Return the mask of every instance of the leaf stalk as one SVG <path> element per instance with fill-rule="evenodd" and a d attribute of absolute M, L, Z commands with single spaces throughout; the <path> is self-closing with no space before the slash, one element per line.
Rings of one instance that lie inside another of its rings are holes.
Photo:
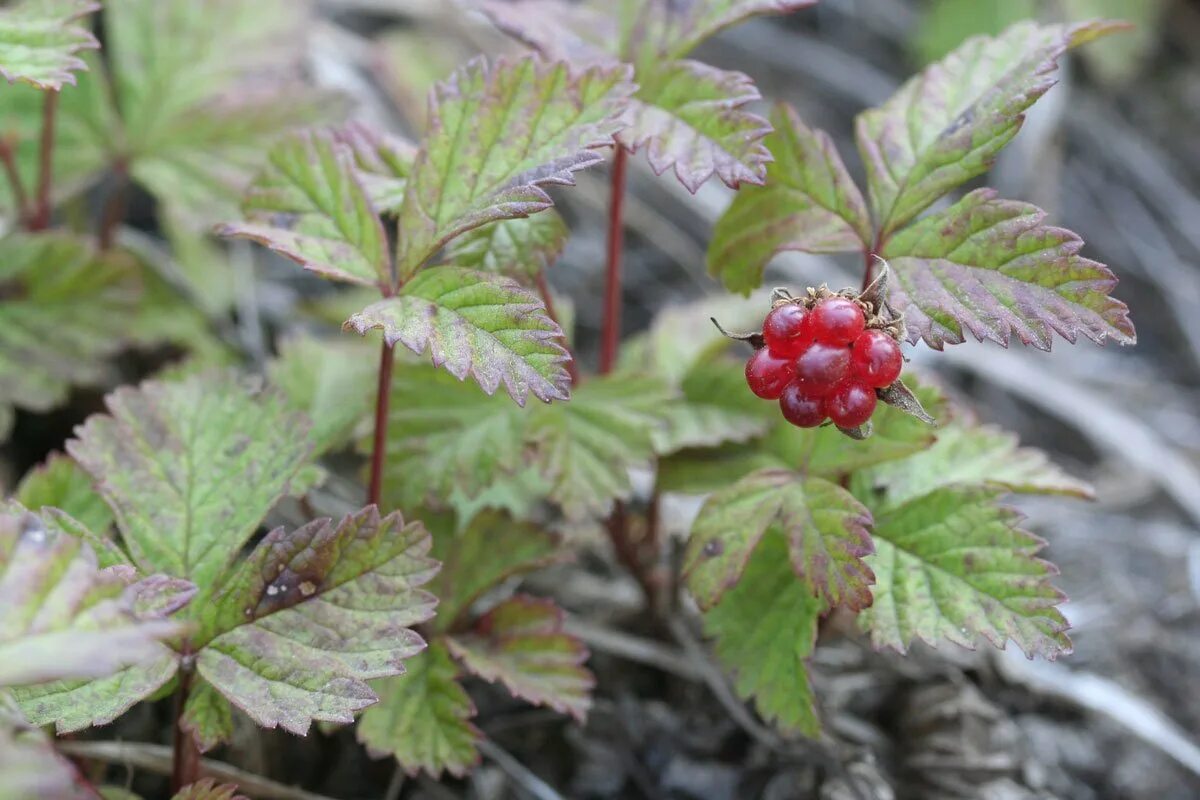
<path fill-rule="evenodd" d="M 611 192 L 607 239 L 607 251 L 604 304 L 599 372 L 605 374 L 611 372 L 616 363 L 619 350 L 622 308 L 621 277 L 621 263 L 623 244 L 623 212 L 628 154 L 624 147 L 617 145 L 611 172 Z"/>

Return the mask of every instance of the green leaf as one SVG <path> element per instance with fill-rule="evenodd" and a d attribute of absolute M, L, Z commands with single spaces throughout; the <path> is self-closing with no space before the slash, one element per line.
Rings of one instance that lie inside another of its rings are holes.
<path fill-rule="evenodd" d="M 742 367 L 727 359 L 717 357 L 698 359 L 682 379 L 684 402 L 671 405 L 663 427 L 655 432 L 655 451 L 660 454 L 672 453 L 686 448 L 718 445 L 728 442 L 743 442 L 761 435 L 769 428 L 769 415 L 775 411 L 746 391 L 744 373 Z"/>
<path fill-rule="evenodd" d="M 95 795 L 79 784 L 76 768 L 57 752 L 50 739 L 43 732 L 27 722 L 8 696 L 0 693 L 0 800 L 30 800 L 34 798 L 55 798 L 59 800 L 94 800 Z"/>
<path fill-rule="evenodd" d="M 766 185 L 744 187 L 715 225 L 707 257 L 709 271 L 731 290 L 747 294 L 761 284 L 766 264 L 779 252 L 794 250 L 816 253 L 860 251 L 871 246 L 872 230 L 865 202 L 827 133 L 807 128 L 792 107 L 778 103 L 770 119 L 775 129 L 764 142 L 775 160 L 766 167 Z"/>
<path fill-rule="evenodd" d="M 372 687 L 379 694 L 380 702 L 362 714 L 357 730 L 357 737 L 375 757 L 392 756 L 414 777 L 421 769 L 438 778 L 444 771 L 461 778 L 479 759 L 475 744 L 482 735 L 470 721 L 476 712 L 470 698 L 458 681 L 458 670 L 444 644 L 435 641 L 428 651 L 411 660 L 407 675 L 373 682 Z"/>
<path fill-rule="evenodd" d="M 181 634 L 182 625 L 159 618 L 139 617 L 134 608 L 139 586 L 127 586 L 130 571 L 117 568 L 100 571 L 94 551 L 83 541 L 50 529 L 38 515 L 1 513 L 0 518 L 0 687 L 22 686 L 60 680 L 104 677 L 157 656 L 163 651 L 159 640 Z"/>
<path fill-rule="evenodd" d="M 873 551 L 868 530 L 872 516 L 848 491 L 830 482 L 780 470 L 765 470 L 755 473 L 710 496 L 693 525 L 684 558 L 683 573 L 689 588 L 702 608 L 712 608 L 730 588 L 744 578 L 743 572 L 767 530 L 779 525 L 787 541 L 790 559 L 798 580 L 805 582 L 810 592 L 821 597 L 831 606 L 844 605 L 856 611 L 871 605 L 870 585 L 874 577 L 862 559 Z"/>
<path fill-rule="evenodd" d="M 1091 487 L 1062 471 L 1038 450 L 1018 448 L 1016 436 L 998 428 L 958 423 L 938 429 L 936 442 L 929 448 L 902 460 L 882 464 L 865 473 L 864 479 L 870 486 L 882 488 L 885 494 L 878 507 L 893 508 L 937 490 L 956 485 L 994 486 L 1016 493 L 1037 494 L 1057 494 L 1092 497 Z"/>
<path fill-rule="evenodd" d="M 629 499 L 632 489 L 628 474 L 630 468 L 650 464 L 654 458 L 654 438 L 674 399 L 673 393 L 657 378 L 618 375 L 592 378 L 577 387 L 571 402 L 538 408 L 531 424 L 531 436 L 536 448 L 536 460 L 543 475 L 554 483 L 549 498 L 561 506 L 569 518 L 605 514 L 614 500 Z"/>
<path fill-rule="evenodd" d="M 428 347 L 433 363 L 463 381 L 468 374 L 490 395 L 502 384 L 518 405 L 524 405 L 529 393 L 546 402 L 567 399 L 570 378 L 563 364 L 570 356 L 560 343 L 562 331 L 548 316 L 539 299 L 512 279 L 455 267 L 440 267 L 423 271 L 404 285 L 400 293 L 368 307 L 348 320 L 345 326 L 362 334 L 379 327 L 388 345 L 399 343 L 420 356 Z"/>
<path fill-rule="evenodd" d="M 649 165 L 658 176 L 673 166 L 680 183 L 693 193 L 714 174 L 732 189 L 743 183 L 762 184 L 771 155 L 763 143 L 763 137 L 772 129 L 765 119 L 744 109 L 746 105 L 762 99 L 750 78 L 744 73 L 720 70 L 697 61 L 681 60 L 661 66 L 643 78 L 631 110 L 632 124 L 618 134 L 619 141 L 632 152 L 645 148 Z"/>
<path fill-rule="evenodd" d="M 62 510 L 81 523 L 89 530 L 103 532 L 109 529 L 113 522 L 113 516 L 101 497 L 93 490 L 91 479 L 72 458 L 57 453 L 51 455 L 46 461 L 26 474 L 18 486 L 14 498 L 28 510 L 37 511 L 47 506 Z"/>
<path fill-rule="evenodd" d="M 443 563 L 442 569 L 430 584 L 429 590 L 439 598 L 438 614 L 432 624 L 434 630 L 444 632 L 454 628 L 482 595 L 509 579 L 561 560 L 562 554 L 559 544 L 549 533 L 528 523 L 516 522 L 499 513 L 485 513 L 477 516 L 465 530 L 456 534 L 451 530 L 434 529 L 433 556 Z"/>
<path fill-rule="evenodd" d="M 74 71 L 87 70 L 87 64 L 75 54 L 83 50 L 99 48 L 99 43 L 84 24 L 80 24 L 79 20 L 97 10 L 100 4 L 91 0 L 23 0 L 0 10 L 0 74 L 11 83 L 20 81 L 42 90 L 59 91 L 64 84 L 75 84 Z"/>
<path fill-rule="evenodd" d="M 876 575 L 875 604 L 860 615 L 860 625 L 869 633 L 874 645 L 904 651 L 916 638 L 932 644 L 942 639 L 970 648 L 979 635 L 1000 648 L 1011 638 L 1029 658 L 1041 654 L 1049 659 L 1072 650 L 1066 634 L 1067 622 L 1056 607 L 1064 596 L 1048 582 L 1058 571 L 1035 555 L 1045 543 L 1019 527 L 1019 514 L 994 502 L 1005 490 L 992 488 L 947 487 L 877 514 L 873 534 L 877 552 L 867 560 Z"/>
<path fill-rule="evenodd" d="M 1109 339 L 1122 344 L 1132 344 L 1137 338 L 1125 304 L 1109 296 L 1117 280 L 1106 266 L 1078 255 L 1083 243 L 1073 232 L 1044 225 L 1045 212 L 1027 203 L 999 199 L 993 190 L 979 189 L 944 211 L 932 214 L 896 235 L 882 250 L 893 270 L 889 303 L 903 315 L 911 342 L 922 339 L 935 348 L 964 341 L 964 329 L 980 340 L 991 340 L 1007 346 L 1013 333 L 1021 342 L 1049 351 L 1053 332 L 1074 343 L 1080 334 L 1100 344 Z"/>
<path fill-rule="evenodd" d="M 562 631 L 563 613 L 552 601 L 518 596 L 503 602 L 478 620 L 473 631 L 447 638 L 447 647 L 469 672 L 491 683 L 501 682 L 512 695 L 536 705 L 544 705 L 583 722 L 591 703 L 590 692 L 596 681 L 583 665 L 589 653 L 581 641 Z"/>
<path fill-rule="evenodd" d="M 269 533 L 227 581 L 203 619 L 195 639 L 197 672 L 260 726 L 305 735 L 312 720 L 349 723 L 356 712 L 377 701 L 366 680 L 404 673 L 404 661 L 420 652 L 426 645 L 410 627 L 431 618 L 436 599 L 419 588 L 433 576 L 438 565 L 428 557 L 430 536 L 418 522 L 406 524 L 397 512 L 381 519 L 376 507 L 370 506 L 335 523 L 320 519 L 290 533 L 281 528 Z"/>
<path fill-rule="evenodd" d="M 407 180 L 418 151 L 415 145 L 393 134 L 366 125 L 360 122 L 352 122 L 333 132 L 334 137 L 350 149 L 358 181 L 366 191 L 373 207 L 386 214 L 397 214 L 402 204 Z"/>
<path fill-rule="evenodd" d="M 1058 58 L 1069 49 L 1121 29 L 1121 24 L 1101 21 L 1072 25 L 1038 25 L 1032 22 L 1018 23 L 997 37 L 973 37 L 947 57 L 911 79 L 881 107 L 860 114 L 857 124 L 858 145 L 866 166 L 872 207 L 883 241 L 948 191 L 987 170 L 998 151 L 1020 130 L 1026 110 L 1055 83 L 1049 75 L 1056 68 Z"/>
<path fill-rule="evenodd" d="M 262 390 L 257 381 L 242 381 L 231 373 L 218 373 L 174 383 L 145 382 L 137 388 L 120 388 L 106 399 L 110 414 L 92 416 L 67 446 L 68 452 L 93 476 L 97 489 L 116 513 L 123 539 L 139 568 L 146 572 L 160 571 L 196 582 L 202 593 L 195 606 L 203 608 L 205 599 L 274 503 L 288 492 L 290 483 L 309 457 L 308 423 L 290 411 L 278 393 Z"/>
<path fill-rule="evenodd" d="M 210 683 L 202 678 L 193 677 L 193 684 L 189 690 L 185 707 L 179 721 L 180 728 L 192 736 L 194 742 L 201 752 L 206 752 L 231 739 L 233 735 L 233 711 L 230 702 Z"/>
<path fill-rule="evenodd" d="M 234 784 L 217 784 L 213 778 L 206 778 L 181 788 L 172 798 L 172 800 L 249 800 L 244 796 L 237 793 L 238 787 Z"/>
<path fill-rule="evenodd" d="M 248 190 L 241 208 L 248 222 L 223 224 L 216 229 L 220 235 L 253 240 L 326 278 L 366 285 L 392 286 L 386 233 L 363 184 L 358 179 L 353 152 L 330 135 L 310 131 L 287 137 L 268 151 L 268 164 Z"/>
<path fill-rule="evenodd" d="M 719 604 L 704 614 L 705 634 L 714 639 L 716 655 L 723 665 L 733 673 L 735 690 L 742 698 L 755 700 L 760 715 L 784 729 L 816 737 L 820 726 L 805 662 L 814 649 L 819 616 L 827 609 L 824 601 L 814 596 L 806 584 L 798 580 L 788 565 L 787 543 L 777 528 L 771 528 L 762 539 L 746 566 L 742 580 L 726 593 Z"/>
<path fill-rule="evenodd" d="M 71 385 L 100 383 L 106 376 L 105 358 L 119 350 L 128 339 L 127 322 L 139 296 L 130 263 L 117 253 L 99 257 L 88 242 L 60 233 L 14 234 L 0 239 L 0 407 L 11 406 L 45 412 L 63 401 Z"/>
<path fill-rule="evenodd" d="M 723 29 L 757 16 L 788 13 L 814 4 L 817 0 L 701 0 L 697 2 L 679 3 L 672 0 L 651 0 L 645 4 L 627 3 L 623 4 L 624 28 L 632 48 L 664 60 L 680 58 Z M 642 42 L 650 43 L 651 47 L 647 48 Z"/>
<path fill-rule="evenodd" d="M 314 446 L 313 455 L 318 456 L 347 444 L 351 439 L 358 424 L 369 416 L 373 403 L 372 388 L 377 367 L 377 355 L 359 341 L 343 339 L 330 340 L 308 335 L 296 335 L 281 341 L 278 357 L 268 368 L 270 382 L 282 391 L 290 408 L 306 413 L 313 424 L 309 436 Z"/>
<path fill-rule="evenodd" d="M 543 185 L 573 184 L 572 172 L 599 163 L 604 156 L 596 149 L 612 144 L 612 135 L 624 125 L 621 117 L 625 100 L 632 90 L 628 70 L 619 66 L 590 67 L 576 73 L 564 63 L 550 64 L 528 57 L 513 61 L 499 61 L 491 68 L 482 59 L 470 62 L 432 92 L 428 135 L 408 180 L 404 201 L 399 212 L 399 228 L 405 232 L 398 245 L 397 262 L 400 281 L 406 280 L 452 238 L 471 229 L 500 219 L 527 216 L 552 205 Z"/>
<path fill-rule="evenodd" d="M 561 216 L 551 208 L 524 218 L 498 221 L 469 231 L 450 242 L 446 249 L 444 260 L 453 265 L 485 272 L 507 275 L 528 283 L 557 260 L 565 247 L 569 232 Z"/>

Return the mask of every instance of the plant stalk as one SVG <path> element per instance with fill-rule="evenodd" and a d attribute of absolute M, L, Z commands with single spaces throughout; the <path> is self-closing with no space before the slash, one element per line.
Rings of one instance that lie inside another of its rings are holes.
<path fill-rule="evenodd" d="M 394 344 L 389 344 L 385 341 L 382 346 L 378 378 L 375 414 L 373 443 L 371 457 L 370 476 L 367 499 L 368 505 L 380 506 L 386 446 L 386 438 L 389 409 L 391 379 L 394 361 Z"/>
<path fill-rule="evenodd" d="M 540 270 L 536 277 L 536 283 L 542 300 L 548 315 L 555 324 L 562 325 L 556 312 L 551 293 L 545 274 L 545 270 Z M 578 366 L 573 352 L 567 344 L 569 360 L 566 364 L 566 368 L 570 376 L 573 385 L 577 385 L 579 381 Z M 565 330 L 563 336 L 566 341 Z"/>
<path fill-rule="evenodd" d="M 58 91 L 50 91 L 45 94 L 43 109 L 43 115 L 39 157 L 39 167 L 37 193 L 35 208 L 29 222 L 29 230 L 43 230 L 49 226 L 51 217 L 51 207 L 50 202 L 52 179 L 52 168 L 56 118 L 59 96 Z"/>
<path fill-rule="evenodd" d="M 628 152 L 618 144 L 612 167 L 610 209 L 608 223 L 606 277 L 599 373 L 604 374 L 611 372 L 616 363 L 619 350 L 621 321 L 621 261 L 623 245 L 623 205 L 625 190 Z"/>
<path fill-rule="evenodd" d="M 128 183 L 128 167 L 126 162 L 122 159 L 115 162 L 112 167 L 114 182 L 104 206 L 98 236 L 99 247 L 103 251 L 110 249 L 115 242 L 116 234 L 126 214 Z"/>
<path fill-rule="evenodd" d="M 184 730 L 180 724 L 185 710 L 192 682 L 192 673 L 190 667 L 180 671 L 180 682 L 175 698 L 173 746 L 173 760 L 171 792 L 178 792 L 181 788 L 198 780 L 200 776 L 200 751 L 191 733 Z M 190 646 L 186 645 L 182 654 L 182 659 L 186 664 L 191 658 Z"/>
<path fill-rule="evenodd" d="M 8 138 L 0 138 L 0 160 L 11 188 L 18 218 L 24 222 L 28 221 L 30 216 L 29 199 L 23 182 L 16 164 L 14 142 Z"/>

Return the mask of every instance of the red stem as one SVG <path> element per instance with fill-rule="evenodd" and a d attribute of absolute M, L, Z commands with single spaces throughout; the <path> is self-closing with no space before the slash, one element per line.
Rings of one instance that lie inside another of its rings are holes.
<path fill-rule="evenodd" d="M 28 196 L 16 164 L 13 141 L 4 137 L 0 142 L 0 158 L 9 183 L 10 183 L 19 219 L 27 222 L 30 215 Z"/>
<path fill-rule="evenodd" d="M 171 787 L 173 793 L 178 792 L 181 788 L 198 780 L 200 776 L 200 752 L 191 733 L 183 729 L 181 723 L 191 686 L 192 674 L 189 667 L 185 667 L 180 674 L 180 681 L 175 700 L 173 755 L 173 765 Z M 190 646 L 186 645 L 181 656 L 185 663 L 191 660 Z"/>
<path fill-rule="evenodd" d="M 367 500 L 368 504 L 380 506 L 386 446 L 386 438 L 389 409 L 391 379 L 394 360 L 394 344 L 389 344 L 385 341 L 382 346 L 377 388 L 373 443 L 371 456 L 370 479 Z"/>
<path fill-rule="evenodd" d="M 605 374 L 611 372 L 616 363 L 620 340 L 621 316 L 621 260 L 623 244 L 623 202 L 625 193 L 626 173 L 628 152 L 618 144 L 612 166 L 610 207 L 607 244 L 606 281 L 599 372 Z"/>
<path fill-rule="evenodd" d="M 557 315 L 544 269 L 537 273 L 536 280 L 537 286 L 548 315 L 555 324 L 561 325 Z M 570 376 L 573 385 L 577 385 L 579 381 L 578 366 L 573 353 L 568 346 L 568 354 L 570 358 L 566 365 L 567 370 Z M 566 336 L 564 331 L 564 341 Z"/>
<path fill-rule="evenodd" d="M 46 92 L 43 107 L 43 115 L 39 159 L 39 169 L 36 206 L 29 224 L 30 230 L 43 230 L 49 226 L 51 215 L 50 198 L 51 192 L 53 151 L 55 136 L 55 122 L 59 96 L 57 91 Z"/>
<path fill-rule="evenodd" d="M 122 159 L 115 162 L 112 167 L 115 183 L 106 200 L 98 235 L 100 250 L 109 250 L 114 243 L 117 231 L 125 216 L 128 184 L 128 170 L 126 162 Z"/>

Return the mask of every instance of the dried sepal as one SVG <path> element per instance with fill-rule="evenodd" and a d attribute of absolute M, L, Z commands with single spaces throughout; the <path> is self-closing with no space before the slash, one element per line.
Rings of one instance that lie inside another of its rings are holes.
<path fill-rule="evenodd" d="M 877 396 L 879 400 L 900 410 L 930 425 L 936 424 L 936 420 L 926 411 L 914 393 L 900 379 L 884 389 L 877 390 Z"/>

